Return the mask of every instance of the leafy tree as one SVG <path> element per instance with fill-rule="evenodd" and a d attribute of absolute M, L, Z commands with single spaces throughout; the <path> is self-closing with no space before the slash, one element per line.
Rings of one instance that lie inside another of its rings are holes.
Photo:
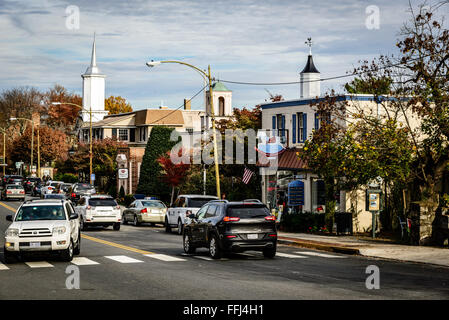
<path fill-rule="evenodd" d="M 110 96 L 109 98 L 105 99 L 105 110 L 109 111 L 109 114 L 117 114 L 131 112 L 133 111 L 132 106 L 127 102 L 125 98 L 123 98 L 120 96 Z"/>
<path fill-rule="evenodd" d="M 164 173 L 163 177 L 162 177 L 165 182 L 172 187 L 171 200 L 170 204 L 172 204 L 174 199 L 174 193 L 175 187 L 179 186 L 182 183 L 186 176 L 186 173 L 190 166 L 189 164 L 180 163 L 174 165 L 170 158 L 170 152 L 168 152 L 164 155 L 160 156 L 157 160 L 161 166 Z M 182 154 L 182 148 L 179 151 L 179 158 Z"/>
<path fill-rule="evenodd" d="M 173 148 L 178 141 L 170 141 L 170 135 L 174 129 L 164 126 L 156 126 L 152 128 L 143 158 L 140 172 L 139 183 L 137 189 L 137 193 L 142 193 L 150 196 L 157 196 L 161 198 L 161 200 L 169 202 L 170 192 L 168 185 L 163 182 L 163 175 L 160 164 L 157 160 Z"/>
<path fill-rule="evenodd" d="M 377 78 L 373 77 L 365 79 L 357 78 L 350 82 L 345 84 L 345 89 L 348 93 L 355 94 L 365 94 L 382 95 L 386 95 L 390 93 L 390 89 L 392 84 L 392 78 L 384 76 L 383 77 Z"/>

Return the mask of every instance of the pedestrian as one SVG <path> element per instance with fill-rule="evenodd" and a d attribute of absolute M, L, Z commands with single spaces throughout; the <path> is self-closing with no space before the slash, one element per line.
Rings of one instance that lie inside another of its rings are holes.
<path fill-rule="evenodd" d="M 222 193 L 221 199 L 224 200 L 226 200 L 226 194 L 224 193 Z"/>

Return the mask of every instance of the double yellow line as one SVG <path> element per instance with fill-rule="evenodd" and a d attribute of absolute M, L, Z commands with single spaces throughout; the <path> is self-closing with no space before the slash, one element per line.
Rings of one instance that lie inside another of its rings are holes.
<path fill-rule="evenodd" d="M 137 253 L 144 254 L 153 254 L 155 253 L 143 250 L 142 250 L 128 246 L 108 241 L 93 237 L 82 234 L 81 237 L 84 239 L 90 240 L 99 243 L 107 245 L 125 250 Z M 0 205 L 4 207 L 13 212 L 16 212 L 16 209 L 0 201 Z"/>

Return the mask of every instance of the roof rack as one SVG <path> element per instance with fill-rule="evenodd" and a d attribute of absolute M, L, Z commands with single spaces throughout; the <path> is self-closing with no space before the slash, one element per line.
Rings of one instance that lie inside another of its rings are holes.
<path fill-rule="evenodd" d="M 263 203 L 258 199 L 246 199 L 241 202 L 252 202 Z"/>
<path fill-rule="evenodd" d="M 213 200 L 209 201 L 209 203 L 212 202 L 221 202 L 228 203 L 229 201 L 224 199 L 222 200 Z"/>

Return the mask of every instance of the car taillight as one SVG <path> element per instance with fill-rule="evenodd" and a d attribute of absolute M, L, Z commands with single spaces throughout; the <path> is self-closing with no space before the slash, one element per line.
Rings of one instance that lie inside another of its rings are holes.
<path fill-rule="evenodd" d="M 87 210 L 91 210 L 93 208 L 90 206 L 91 205 L 87 206 Z"/>
<path fill-rule="evenodd" d="M 10 191 L 6 191 L 6 194 L 12 194 L 12 192 Z"/>
<path fill-rule="evenodd" d="M 140 211 L 142 213 L 147 213 L 147 208 L 145 208 Z"/>
<path fill-rule="evenodd" d="M 20 194 L 25 194 L 25 191 L 20 191 Z"/>
<path fill-rule="evenodd" d="M 53 187 L 49 186 L 48 189 L 49 190 L 53 190 Z"/>
<path fill-rule="evenodd" d="M 236 238 L 236 236 L 234 235 L 227 235 L 226 238 Z"/>
<path fill-rule="evenodd" d="M 231 217 L 225 216 L 223 219 L 224 222 L 227 222 L 238 221 L 241 219 L 238 217 Z"/>
<path fill-rule="evenodd" d="M 275 221 L 276 219 L 276 217 L 271 215 L 272 216 L 267 216 L 266 215 L 265 220 L 270 221 Z"/>
<path fill-rule="evenodd" d="M 28 180 L 27 184 L 31 184 L 30 180 L 29 182 Z"/>
<path fill-rule="evenodd" d="M 269 237 L 277 237 L 277 235 L 275 234 L 269 234 Z"/>
<path fill-rule="evenodd" d="M 116 209 L 120 209 L 120 206 L 118 205 L 114 208 Z"/>
<path fill-rule="evenodd" d="M 73 192 L 71 195 L 72 198 L 75 198 L 76 196 L 75 192 L 74 194 Z"/>

